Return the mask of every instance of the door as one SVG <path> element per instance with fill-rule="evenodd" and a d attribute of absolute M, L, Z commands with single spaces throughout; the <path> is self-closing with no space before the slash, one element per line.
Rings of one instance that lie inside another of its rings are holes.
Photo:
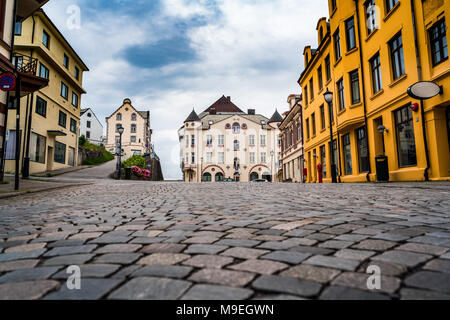
<path fill-rule="evenodd" d="M 52 171 L 53 169 L 54 151 L 53 147 L 48 146 L 47 163 L 47 171 Z"/>

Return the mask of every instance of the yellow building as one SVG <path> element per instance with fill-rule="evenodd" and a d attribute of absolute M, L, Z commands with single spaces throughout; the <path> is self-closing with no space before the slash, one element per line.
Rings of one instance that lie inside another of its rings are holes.
<path fill-rule="evenodd" d="M 80 114 L 81 96 L 87 92 L 82 88 L 83 74 L 88 68 L 61 33 L 41 8 L 20 24 L 16 25 L 15 54 L 19 66 L 28 67 L 40 77 L 48 80 L 48 86 L 26 96 L 21 99 L 21 163 L 23 168 L 29 156 L 30 162 L 29 170 L 31 174 L 54 170 L 77 165 Z M 10 110 L 7 127 L 10 131 L 10 139 L 6 146 L 6 171 L 15 171 L 15 150 L 16 126 L 15 122 L 16 110 Z"/>
<path fill-rule="evenodd" d="M 306 67 L 299 80 L 303 92 L 305 144 L 305 150 L 308 172 L 307 182 L 318 182 L 318 163 L 324 168 L 324 182 L 331 182 L 330 166 L 331 161 L 328 107 L 322 95 L 327 89 L 333 93 L 332 114 L 334 155 L 340 181 L 345 182 L 377 181 L 376 156 L 386 155 L 388 160 L 389 180 L 395 181 L 449 180 L 450 159 L 449 150 L 450 63 L 448 58 L 446 21 L 450 19 L 449 0 L 402 1 L 398 0 L 342 1 L 329 0 L 330 19 L 321 18 L 317 26 L 319 45 L 316 50 L 306 47 L 304 53 Z M 431 81 L 443 87 L 442 93 L 424 102 L 424 109 L 420 105 L 420 101 L 410 97 L 407 93 L 407 88 L 420 81 Z"/>

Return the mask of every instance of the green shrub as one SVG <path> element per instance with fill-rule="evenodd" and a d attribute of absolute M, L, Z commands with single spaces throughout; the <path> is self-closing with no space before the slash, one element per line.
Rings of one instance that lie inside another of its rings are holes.
<path fill-rule="evenodd" d="M 87 141 L 85 136 L 83 135 L 82 134 L 79 138 L 79 145 L 81 146 L 85 146 L 85 145 Z"/>
<path fill-rule="evenodd" d="M 142 169 L 146 168 L 145 167 L 145 159 L 143 156 L 139 155 L 134 155 L 122 163 L 122 166 L 125 168 L 136 166 Z"/>
<path fill-rule="evenodd" d="M 103 155 L 102 157 L 93 158 L 87 159 L 81 164 L 85 165 L 97 165 L 108 162 L 114 160 L 114 156 L 103 147 L 91 144 L 88 142 L 86 142 L 86 146 L 88 150 L 98 150 L 102 151 Z"/>

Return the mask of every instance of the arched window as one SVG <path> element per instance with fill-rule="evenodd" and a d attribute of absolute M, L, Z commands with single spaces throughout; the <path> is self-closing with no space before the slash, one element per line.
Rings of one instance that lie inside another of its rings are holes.
<path fill-rule="evenodd" d="M 119 112 L 116 116 L 116 120 L 119 121 L 123 120 L 122 119 L 122 114 L 120 113 Z"/>
<path fill-rule="evenodd" d="M 234 151 L 239 151 L 239 142 L 240 141 L 236 140 L 234 142 Z"/>
<path fill-rule="evenodd" d="M 239 169 L 240 165 L 240 161 L 239 158 L 235 158 L 234 161 L 234 167 L 236 170 Z"/>
<path fill-rule="evenodd" d="M 134 112 L 131 117 L 132 122 L 133 121 L 136 121 L 137 120 L 137 116 Z"/>
<path fill-rule="evenodd" d="M 220 172 L 218 173 L 216 173 L 215 177 L 215 181 L 218 182 L 223 181 L 224 179 L 224 175 Z"/>
<path fill-rule="evenodd" d="M 209 173 L 204 173 L 202 179 L 203 182 L 211 182 L 212 180 L 212 175 Z"/>
<path fill-rule="evenodd" d="M 240 127 L 239 123 L 234 123 L 233 126 L 233 133 L 237 134 L 240 133 Z"/>
<path fill-rule="evenodd" d="M 255 181 L 253 180 L 259 179 L 259 174 L 256 172 L 252 172 L 250 176 L 250 181 Z"/>

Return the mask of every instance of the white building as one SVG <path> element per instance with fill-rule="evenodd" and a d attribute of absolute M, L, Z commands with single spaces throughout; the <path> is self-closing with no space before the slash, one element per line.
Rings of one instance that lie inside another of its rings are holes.
<path fill-rule="evenodd" d="M 231 102 L 231 98 L 223 96 L 203 112 L 198 115 L 194 110 L 185 121 L 183 126 L 179 131 L 181 164 L 186 182 L 219 181 L 226 179 L 245 182 L 263 178 L 268 180 L 277 181 L 280 151 L 279 132 L 278 126 L 283 120 L 279 113 L 275 112 L 271 119 L 256 113 L 254 109 L 249 109 L 247 114 Z"/>
<path fill-rule="evenodd" d="M 91 108 L 81 109 L 80 126 L 80 136 L 84 135 L 88 141 L 94 144 L 98 145 L 102 145 L 104 142 L 103 126 L 96 116 Z"/>

